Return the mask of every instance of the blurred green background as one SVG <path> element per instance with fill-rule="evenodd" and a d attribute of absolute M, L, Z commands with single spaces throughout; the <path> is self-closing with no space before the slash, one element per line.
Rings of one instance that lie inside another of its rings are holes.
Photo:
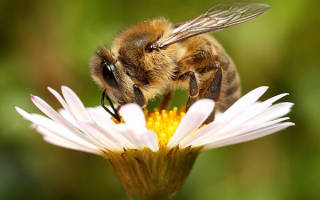
<path fill-rule="evenodd" d="M 60 108 L 57 102 L 46 90 L 47 85 L 57 89 L 62 85 L 67 85 L 76 91 L 87 106 L 95 106 L 99 104 L 100 90 L 89 77 L 88 61 L 97 46 L 101 44 L 110 45 L 114 36 L 125 27 L 145 19 L 163 16 L 176 23 L 196 16 L 220 1 L 210 0 L 195 0 L 175 1 L 171 0 L 153 1 L 110 1 L 106 0 L 88 1 L 73 1 L 17 0 L 5 1 L 1 0 L 0 5 L 0 87 L 1 91 L 0 98 L 0 199 L 33 199 L 37 200 L 58 199 L 126 199 L 124 192 L 107 161 L 94 155 L 63 149 L 43 142 L 40 136 L 30 127 L 30 123 L 24 120 L 14 111 L 13 106 L 17 105 L 31 112 L 39 112 L 29 99 L 30 92 L 42 97 L 56 108 Z M 180 190 L 175 199 L 194 200 L 228 199 L 249 200 L 320 199 L 320 90 L 320 21 L 320 0 L 265 0 L 273 8 L 255 20 L 212 34 L 220 41 L 236 63 L 240 74 L 244 93 L 262 85 L 271 86 L 264 98 L 285 92 L 291 93 L 283 100 L 296 103 L 293 111 L 289 115 L 296 126 L 271 136 L 255 141 L 205 152 L 200 155 L 184 187 Z M 175 105 L 182 104 L 176 98 Z"/>

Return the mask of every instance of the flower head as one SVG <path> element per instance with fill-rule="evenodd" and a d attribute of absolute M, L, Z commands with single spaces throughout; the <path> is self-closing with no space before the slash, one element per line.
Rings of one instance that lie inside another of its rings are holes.
<path fill-rule="evenodd" d="M 282 117 L 289 112 L 293 104 L 289 102 L 272 104 L 287 94 L 281 94 L 262 102 L 257 101 L 265 92 L 268 87 L 260 87 L 250 92 L 242 97 L 223 113 L 218 114 L 213 122 L 203 125 L 203 123 L 214 109 L 214 101 L 207 99 L 202 99 L 193 104 L 186 113 L 175 108 L 169 111 L 165 110 L 152 112 L 144 111 L 136 104 L 128 104 L 121 107 L 120 112 L 124 123 L 115 123 L 109 114 L 100 107 L 92 108 L 85 108 L 81 101 L 70 88 L 63 86 L 62 91 L 63 97 L 53 89 L 49 88 L 50 92 L 56 97 L 63 107 L 58 113 L 39 97 L 31 95 L 31 100 L 47 117 L 37 114 L 30 114 L 15 106 L 16 111 L 26 119 L 32 122 L 36 130 L 41 133 L 45 141 L 63 147 L 101 155 L 109 159 L 128 194 L 134 194 L 148 198 L 157 195 L 164 195 L 163 199 L 171 197 L 183 183 L 200 151 L 248 141 L 268 135 L 295 124 L 287 121 L 289 117 Z"/>

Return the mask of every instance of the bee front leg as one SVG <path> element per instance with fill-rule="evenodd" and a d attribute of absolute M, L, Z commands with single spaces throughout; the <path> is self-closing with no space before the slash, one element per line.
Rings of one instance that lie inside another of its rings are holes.
<path fill-rule="evenodd" d="M 199 91 L 196 77 L 194 72 L 190 71 L 183 74 L 178 78 L 181 80 L 186 80 L 189 76 L 189 97 L 187 101 L 186 108 L 187 111 L 189 108 L 198 98 Z"/>
<path fill-rule="evenodd" d="M 146 103 L 145 98 L 141 90 L 137 84 L 134 84 L 133 87 L 135 98 L 136 103 L 142 107 L 143 108 L 147 107 L 146 106 Z"/>

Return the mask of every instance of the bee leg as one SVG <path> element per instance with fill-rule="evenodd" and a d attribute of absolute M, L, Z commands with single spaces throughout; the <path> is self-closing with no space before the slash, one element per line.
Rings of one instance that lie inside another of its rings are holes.
<path fill-rule="evenodd" d="M 183 74 L 179 77 L 180 80 L 184 80 L 188 78 L 189 76 L 189 97 L 187 101 L 186 108 L 187 111 L 189 108 L 198 98 L 199 91 L 197 81 L 195 75 L 195 73 L 191 71 L 190 71 Z"/>
<path fill-rule="evenodd" d="M 189 95 L 192 97 L 197 97 L 199 93 L 199 91 L 197 81 L 195 75 L 195 73 L 193 72 L 189 72 L 190 79 L 189 80 Z"/>
<path fill-rule="evenodd" d="M 198 97 L 195 97 L 189 96 L 186 104 L 186 111 L 190 108 L 193 103 L 197 101 L 195 100 L 198 100 Z"/>
<path fill-rule="evenodd" d="M 168 91 L 167 94 L 166 92 L 163 98 L 163 100 L 160 107 L 160 110 L 167 109 L 169 105 L 170 101 L 172 97 L 172 91 Z"/>
<path fill-rule="evenodd" d="M 143 108 L 147 107 L 146 106 L 146 103 L 145 98 L 141 90 L 137 84 L 134 84 L 133 86 L 135 98 L 136 103 L 142 107 Z"/>
<path fill-rule="evenodd" d="M 208 89 L 206 94 L 202 97 L 207 98 L 214 100 L 216 102 L 218 101 L 220 94 L 222 79 L 222 71 L 221 67 L 219 67 L 211 84 Z M 212 113 L 209 116 L 205 122 L 206 124 L 211 122 L 214 120 L 215 116 L 216 109 L 214 109 Z"/>

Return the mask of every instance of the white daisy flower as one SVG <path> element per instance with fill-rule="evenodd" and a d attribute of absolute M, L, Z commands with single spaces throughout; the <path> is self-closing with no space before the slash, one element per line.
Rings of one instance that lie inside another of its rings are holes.
<path fill-rule="evenodd" d="M 203 125 L 206 119 L 214 109 L 214 101 L 207 99 L 202 99 L 193 104 L 186 113 L 175 108 L 169 111 L 165 110 L 152 112 L 143 111 L 141 107 L 133 103 L 122 106 L 119 112 L 123 119 L 123 123 L 116 123 L 102 107 L 90 108 L 85 108 L 81 101 L 70 88 L 63 86 L 62 91 L 63 97 L 53 89 L 49 88 L 50 92 L 56 97 L 64 108 L 58 112 L 39 97 L 31 95 L 31 100 L 47 117 L 37 114 L 30 114 L 15 106 L 16 111 L 26 119 L 32 122 L 35 128 L 43 137 L 45 141 L 58 146 L 100 155 L 106 158 L 111 162 L 114 169 L 129 197 L 134 194 L 144 199 L 153 199 L 156 195 L 157 199 L 170 199 L 181 186 L 188 175 L 197 156 L 201 151 L 253 140 L 276 132 L 295 124 L 286 121 L 290 118 L 283 116 L 289 113 L 293 104 L 289 102 L 272 104 L 288 94 L 281 94 L 262 102 L 257 101 L 266 92 L 267 87 L 260 87 L 250 92 L 242 97 L 223 113 L 218 114 L 213 122 Z"/>

